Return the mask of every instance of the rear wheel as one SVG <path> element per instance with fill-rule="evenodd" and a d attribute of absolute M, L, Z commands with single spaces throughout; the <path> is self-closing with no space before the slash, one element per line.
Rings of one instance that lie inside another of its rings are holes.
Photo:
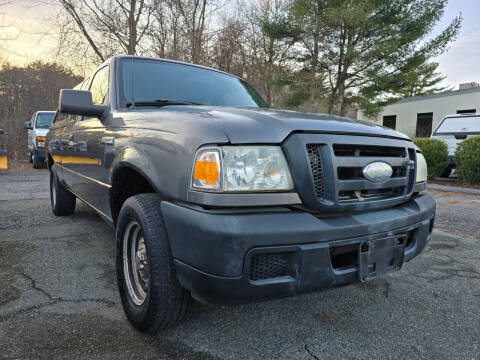
<path fill-rule="evenodd" d="M 65 187 L 59 180 L 54 171 L 50 171 L 50 191 L 51 207 L 54 215 L 59 216 L 63 216 L 72 214 L 74 212 L 76 203 L 76 197 L 68 190 Z"/>
<path fill-rule="evenodd" d="M 178 281 L 167 235 L 160 208 L 160 198 L 155 194 L 140 194 L 127 199 L 121 209 L 117 223 L 116 238 L 117 243 L 116 252 L 116 265 L 118 285 L 122 304 L 127 317 L 134 327 L 141 331 L 148 332 L 157 332 L 173 326 L 182 318 L 186 311 L 189 295 L 186 290 L 182 288 Z"/>

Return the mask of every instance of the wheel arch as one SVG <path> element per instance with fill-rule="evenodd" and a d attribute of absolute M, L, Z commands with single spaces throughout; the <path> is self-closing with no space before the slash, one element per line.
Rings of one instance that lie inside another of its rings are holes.
<path fill-rule="evenodd" d="M 114 224 L 116 223 L 120 210 L 125 200 L 132 196 L 144 193 L 158 193 L 162 199 L 165 195 L 158 186 L 159 177 L 155 172 L 149 159 L 139 151 L 133 148 L 123 148 L 117 155 L 111 167 L 111 176 L 110 181 L 111 185 L 109 198 L 111 213 Z"/>

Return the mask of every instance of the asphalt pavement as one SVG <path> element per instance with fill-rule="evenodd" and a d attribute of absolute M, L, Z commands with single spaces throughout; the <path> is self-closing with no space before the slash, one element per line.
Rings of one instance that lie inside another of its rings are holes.
<path fill-rule="evenodd" d="M 401 271 L 367 283 L 296 297 L 248 305 L 215 307 L 202 305 L 193 301 L 186 317 L 176 328 L 155 336 L 141 334 L 130 326 L 123 313 L 117 292 L 114 268 L 114 232 L 88 207 L 79 202 L 73 216 L 57 218 L 50 211 L 47 170 L 0 173 L 0 359 L 263 359 L 413 359 L 480 359 L 480 196 L 446 191 L 431 191 L 438 203 L 436 226 L 431 243 L 424 253 L 403 266 Z"/>

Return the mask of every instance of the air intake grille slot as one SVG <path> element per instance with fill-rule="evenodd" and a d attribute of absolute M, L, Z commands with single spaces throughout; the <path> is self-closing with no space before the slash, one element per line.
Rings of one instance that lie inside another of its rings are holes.
<path fill-rule="evenodd" d="M 318 198 L 323 199 L 324 197 L 324 189 L 323 174 L 321 158 L 320 153 L 320 149 L 319 145 L 311 144 L 307 144 L 307 150 L 309 158 L 310 166 L 314 184 L 316 194 Z"/>
<path fill-rule="evenodd" d="M 280 277 L 288 275 L 289 261 L 288 261 L 290 253 L 267 253 L 263 254 L 257 254 L 253 256 L 251 260 L 250 271 L 250 279 L 255 281 L 256 280 L 261 280 Z"/>
<path fill-rule="evenodd" d="M 405 157 L 405 149 L 397 147 L 375 146 L 367 145 L 333 144 L 333 148 L 335 156 L 363 157 Z"/>

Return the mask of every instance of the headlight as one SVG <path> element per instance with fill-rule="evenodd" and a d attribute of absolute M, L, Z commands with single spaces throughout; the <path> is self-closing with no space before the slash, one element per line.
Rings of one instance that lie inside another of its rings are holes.
<path fill-rule="evenodd" d="M 422 153 L 417 152 L 417 159 L 416 178 L 416 183 L 423 182 L 427 181 L 427 166 L 426 161 Z"/>
<path fill-rule="evenodd" d="M 38 148 L 43 148 L 44 146 L 45 137 L 43 136 L 37 136 L 36 139 L 36 144 Z"/>
<path fill-rule="evenodd" d="M 293 183 L 287 162 L 280 146 L 222 146 L 224 147 L 200 149 L 197 153 L 193 173 L 192 186 L 197 189 L 212 190 L 227 192 L 255 192 L 278 191 L 288 191 L 293 189 Z"/>

